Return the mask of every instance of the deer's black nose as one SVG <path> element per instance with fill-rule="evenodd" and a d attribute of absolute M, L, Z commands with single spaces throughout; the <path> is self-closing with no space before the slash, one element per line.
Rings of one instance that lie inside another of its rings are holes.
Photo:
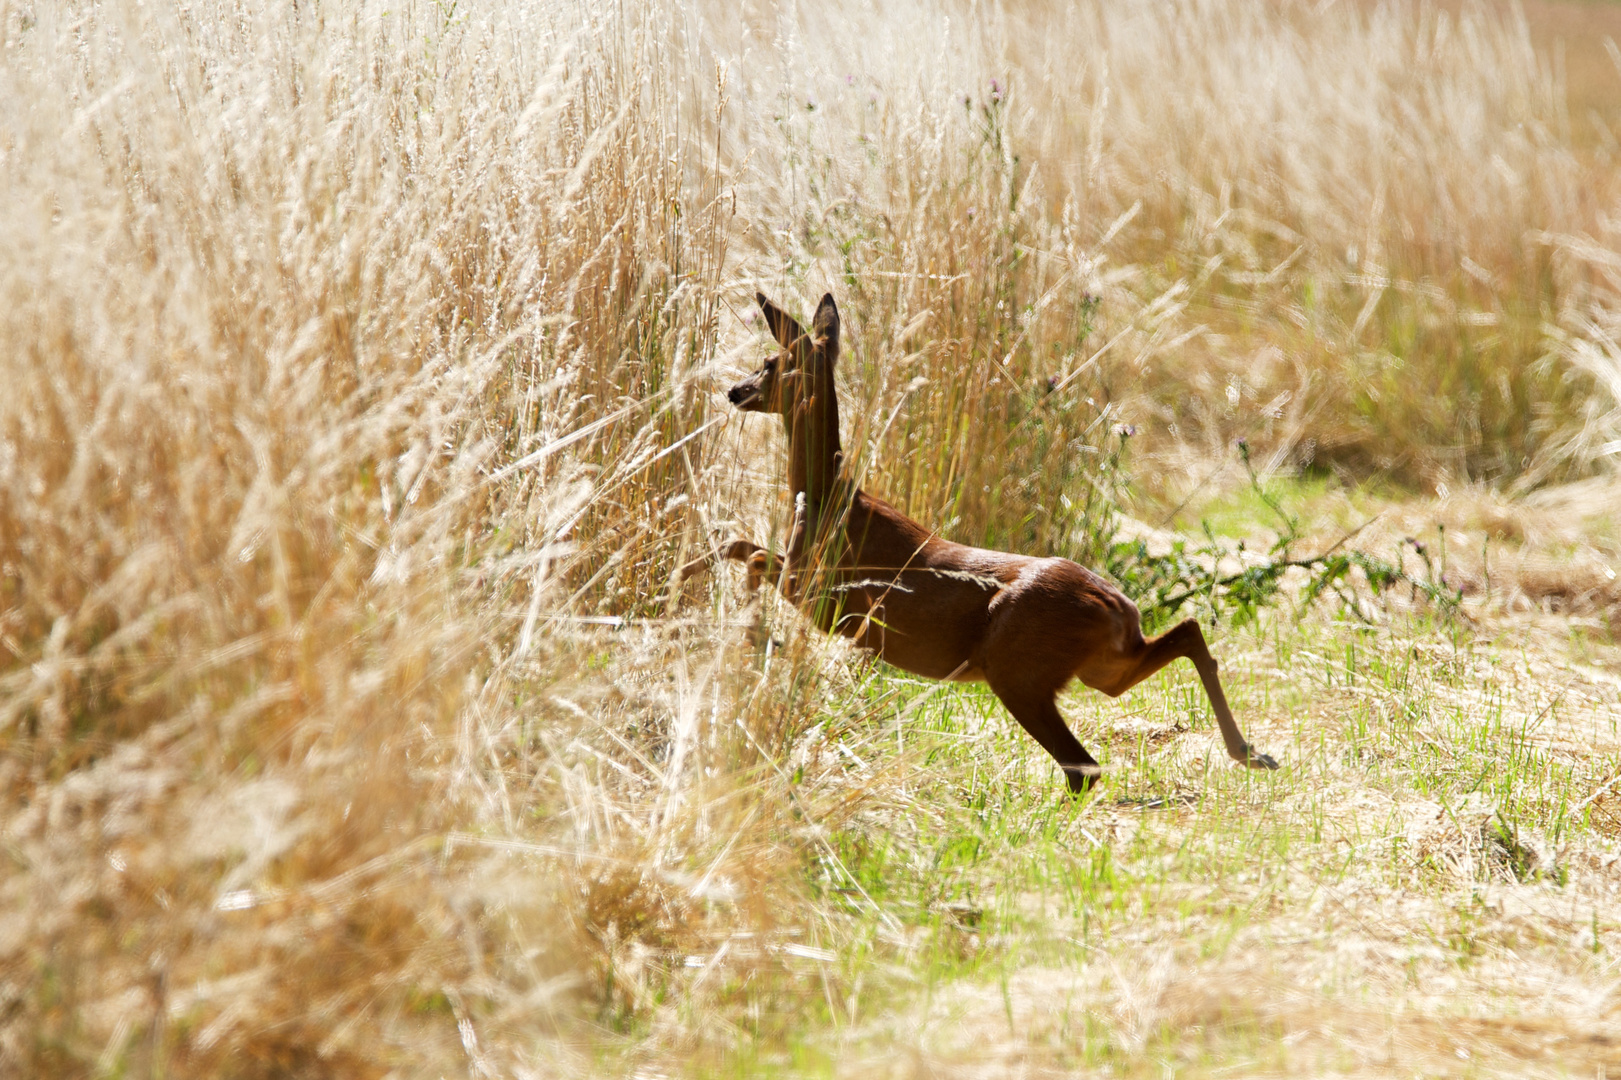
<path fill-rule="evenodd" d="M 740 404 L 746 395 L 742 387 L 735 386 L 728 391 L 728 399 L 733 405 Z"/>

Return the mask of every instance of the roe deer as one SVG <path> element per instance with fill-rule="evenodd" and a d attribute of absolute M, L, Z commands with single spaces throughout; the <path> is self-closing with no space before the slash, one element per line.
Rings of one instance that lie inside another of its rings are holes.
<path fill-rule="evenodd" d="M 1214 711 L 1228 755 L 1251 768 L 1276 769 L 1275 760 L 1250 748 L 1232 715 L 1198 623 L 1190 618 L 1153 640 L 1143 637 L 1137 606 L 1108 581 L 1074 562 L 980 549 L 946 541 L 843 477 L 834 371 L 839 352 L 839 315 L 831 293 L 821 299 L 810 332 L 758 292 L 757 301 L 780 348 L 755 374 L 729 389 L 728 398 L 739 410 L 782 415 L 789 443 L 789 482 L 796 513 L 783 560 L 746 539 L 722 544 L 713 557 L 745 562 L 751 588 L 772 580 L 825 631 L 840 633 L 901 669 L 934 679 L 984 680 L 1015 718 L 1059 764 L 1073 793 L 1085 792 L 1101 770 L 1070 731 L 1054 702 L 1059 691 L 1075 679 L 1114 698 L 1182 656 L 1193 661 Z M 713 560 L 701 558 L 678 571 L 680 581 Z"/>

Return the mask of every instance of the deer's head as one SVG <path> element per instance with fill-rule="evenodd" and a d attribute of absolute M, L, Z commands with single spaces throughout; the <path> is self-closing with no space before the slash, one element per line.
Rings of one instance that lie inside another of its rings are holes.
<path fill-rule="evenodd" d="M 824 295 L 815 314 L 811 331 L 808 335 L 798 322 L 758 292 L 756 298 L 779 349 L 754 374 L 733 386 L 728 393 L 728 399 L 741 410 L 765 412 L 790 416 L 799 406 L 818 394 L 833 395 L 833 373 L 839 350 L 839 315 L 831 294 Z"/>

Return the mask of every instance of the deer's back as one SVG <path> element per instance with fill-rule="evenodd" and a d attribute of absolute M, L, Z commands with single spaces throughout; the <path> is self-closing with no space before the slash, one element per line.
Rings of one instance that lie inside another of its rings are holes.
<path fill-rule="evenodd" d="M 852 502 L 838 576 L 844 580 L 847 618 L 839 628 L 898 667 L 930 677 L 981 678 L 987 650 L 998 645 L 1031 654 L 1055 654 L 1077 660 L 1107 643 L 1119 647 L 1140 638 L 1137 607 L 1102 576 L 1063 558 L 1042 558 L 978 548 L 942 540 L 877 497 L 858 491 Z M 1057 679 L 1068 681 L 1067 660 L 1059 660 Z M 884 628 L 878 631 L 860 615 L 870 615 Z"/>

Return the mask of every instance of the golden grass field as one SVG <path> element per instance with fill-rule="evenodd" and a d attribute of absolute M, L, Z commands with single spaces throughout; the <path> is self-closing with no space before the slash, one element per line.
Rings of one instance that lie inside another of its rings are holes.
<path fill-rule="evenodd" d="M 0 0 L 0 1075 L 21 1077 L 1600 1076 L 1621 1071 L 1621 79 L 1621 7 L 1573 2 L 1511 5 L 1220 0 L 902 0 L 885 6 L 449 0 Z M 1055 766 L 982 686 L 924 683 L 828 640 L 731 566 L 673 589 L 671 572 L 724 535 L 781 543 L 788 515 L 780 425 L 729 409 L 721 392 L 767 353 L 754 290 L 803 315 L 829 290 L 844 313 L 843 442 L 863 485 L 954 540 L 1096 561 L 1116 538 L 1210 546 L 1238 566 L 1276 538 L 1279 505 L 1300 519 L 1299 549 L 1432 561 L 1450 606 L 1350 577 L 1339 600 L 1308 605 L 1304 571 L 1250 622 L 1201 605 L 1237 717 L 1278 773 L 1228 767 L 1191 666 L 1173 667 L 1117 701 L 1077 689 L 1061 705 L 1106 772 L 1093 797 L 1069 800 Z"/>

